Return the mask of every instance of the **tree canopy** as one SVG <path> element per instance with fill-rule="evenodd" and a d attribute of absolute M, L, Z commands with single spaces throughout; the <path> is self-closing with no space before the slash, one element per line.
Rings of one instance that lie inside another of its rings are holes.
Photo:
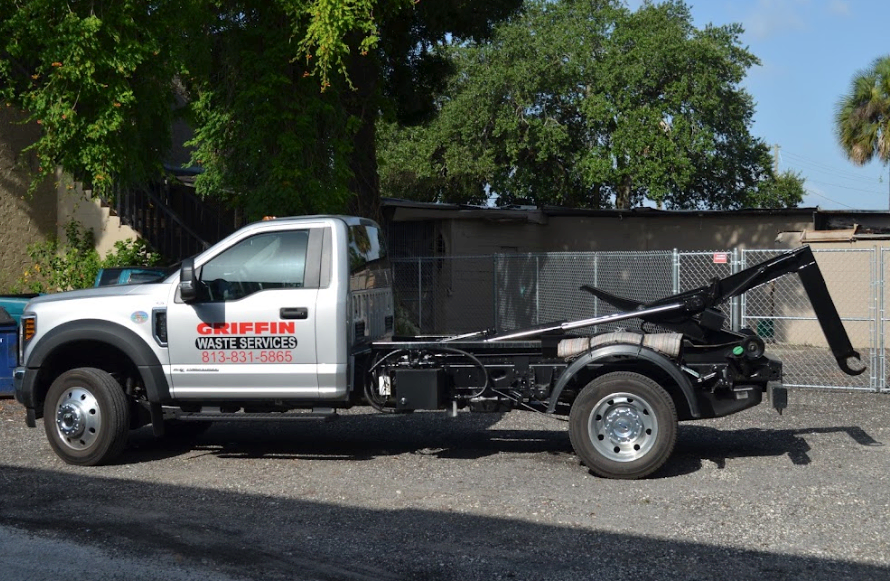
<path fill-rule="evenodd" d="M 738 26 L 693 28 L 686 5 L 673 1 L 631 12 L 615 0 L 482 0 L 216 0 L 212 2 L 160 0 L 0 0 L 0 97 L 43 128 L 34 146 L 38 176 L 51 176 L 57 164 L 100 194 L 112 193 L 112 186 L 155 179 L 164 171 L 175 121 L 184 120 L 194 130 L 192 164 L 203 168 L 195 183 L 200 194 L 223 197 L 246 208 L 250 216 L 345 211 L 376 217 L 379 196 L 378 145 L 385 153 L 381 174 L 386 193 L 430 200 L 483 201 L 493 191 L 504 202 L 524 201 L 595 207 L 636 204 L 647 198 L 667 207 L 738 207 L 769 191 L 770 163 L 767 147 L 747 133 L 754 105 L 738 84 L 756 58 L 738 44 Z"/>
<path fill-rule="evenodd" d="M 857 73 L 852 80 L 849 90 L 839 101 L 835 118 L 838 141 L 850 160 L 859 165 L 863 165 L 876 157 L 885 163 L 890 162 L 890 56 L 885 56 L 875 60 L 870 67 Z"/>
<path fill-rule="evenodd" d="M 437 101 L 439 115 L 421 127 L 385 126 L 381 141 L 381 181 L 385 194 L 424 200 L 481 203 L 494 194 L 500 203 L 556 204 L 573 207 L 632 207 L 647 199 L 667 208 L 723 208 L 800 203 L 803 182 L 786 177 L 780 189 L 766 143 L 750 135 L 754 101 L 740 85 L 748 69 L 759 61 L 741 45 L 739 25 L 694 27 L 687 5 L 677 1 L 644 5 L 635 13 L 614 0 L 528 1 L 522 15 L 497 26 L 490 42 L 450 44 L 441 52 L 457 69 Z M 771 195 L 796 186 L 796 194 L 779 199 Z"/>
<path fill-rule="evenodd" d="M 196 130 L 194 162 L 206 170 L 198 180 L 199 192 L 235 196 L 255 216 L 263 213 L 343 210 L 348 194 L 349 158 L 356 126 L 337 99 L 344 92 L 342 78 L 350 56 L 365 54 L 380 42 L 374 12 L 411 11 L 411 0 L 220 0 L 216 2 L 73 0 L 63 3 L 52 0 L 0 1 L 0 91 L 8 106 L 19 107 L 44 130 L 32 148 L 38 159 L 37 176 L 51 175 L 58 164 L 99 193 L 110 194 L 112 185 L 158 178 L 171 145 L 171 127 L 177 116 L 185 116 Z"/>
<path fill-rule="evenodd" d="M 227 198 L 246 207 L 250 215 L 345 211 L 374 215 L 379 194 L 374 130 L 381 111 L 398 120 L 424 119 L 430 114 L 431 93 L 448 66 L 430 48 L 447 38 L 480 39 L 490 32 L 493 23 L 517 10 L 521 0 L 443 0 L 419 3 L 408 0 L 216 0 L 212 2 L 157 0 L 142 2 L 131 0 L 0 0 L 0 94 L 8 106 L 18 107 L 43 129 L 32 149 L 38 160 L 37 177 L 52 175 L 57 164 L 101 194 L 110 194 L 114 183 L 138 182 L 158 177 L 170 147 L 172 122 L 183 117 L 194 130 L 192 162 L 204 169 L 195 182 L 199 193 Z"/>

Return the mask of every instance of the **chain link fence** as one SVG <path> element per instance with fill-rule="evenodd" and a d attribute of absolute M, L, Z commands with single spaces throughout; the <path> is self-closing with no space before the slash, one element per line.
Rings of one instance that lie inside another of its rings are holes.
<path fill-rule="evenodd" d="M 487 256 L 430 257 L 391 259 L 394 275 L 394 290 L 396 310 L 396 335 L 412 335 L 455 334 L 496 327 L 494 306 L 497 300 L 496 278 L 498 255 Z"/>
<path fill-rule="evenodd" d="M 840 371 L 830 353 L 822 330 L 799 278 L 795 276 L 785 276 L 750 291 L 743 296 L 742 317 L 743 325 L 755 330 L 770 346 L 770 351 L 782 360 L 785 366 L 785 383 L 790 386 L 877 390 L 885 381 L 879 377 L 880 372 L 874 292 L 875 288 L 875 249 L 840 250 L 814 250 L 814 254 L 836 307 L 854 347 L 868 366 L 868 372 L 853 378 Z M 753 265 L 777 255 L 781 251 L 751 250 L 743 253 L 743 267 Z"/>
<path fill-rule="evenodd" d="M 397 334 L 447 335 L 489 329 L 504 331 L 559 321 L 577 320 L 611 314 L 618 310 L 579 288 L 584 284 L 643 303 L 700 287 L 777 255 L 781 250 L 721 250 L 692 252 L 662 251 L 638 252 L 570 252 L 394 259 Z M 852 378 L 839 370 L 829 350 L 817 318 L 798 276 L 782 276 L 720 306 L 732 329 L 747 327 L 756 331 L 783 362 L 787 386 L 829 388 L 890 392 L 885 332 L 890 331 L 890 289 L 883 284 L 890 279 L 890 249 L 827 249 L 813 251 L 854 347 L 868 365 L 868 372 Z M 590 333 L 624 329 L 639 329 L 639 321 L 629 320 L 577 331 Z"/>

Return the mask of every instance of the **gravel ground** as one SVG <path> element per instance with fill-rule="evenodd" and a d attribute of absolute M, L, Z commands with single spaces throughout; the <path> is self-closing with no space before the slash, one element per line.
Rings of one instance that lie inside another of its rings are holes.
<path fill-rule="evenodd" d="M 333 423 L 217 424 L 190 445 L 156 440 L 144 429 L 133 434 L 130 447 L 116 465 L 90 468 L 67 466 L 53 455 L 41 429 L 27 429 L 22 408 L 10 400 L 0 400 L 0 579 L 55 580 L 74 576 L 94 579 L 419 580 L 733 579 L 890 580 L 890 446 L 890 395 L 795 390 L 783 417 L 765 405 L 728 418 L 681 424 L 676 450 L 665 468 L 647 481 L 606 481 L 589 475 L 571 451 L 564 422 L 524 412 L 496 415 L 418 413 L 393 417 L 352 410 Z"/>

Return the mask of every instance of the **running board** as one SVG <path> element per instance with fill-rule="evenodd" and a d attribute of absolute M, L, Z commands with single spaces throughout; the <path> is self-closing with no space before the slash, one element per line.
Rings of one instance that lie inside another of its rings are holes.
<path fill-rule="evenodd" d="M 165 413 L 168 418 L 183 421 L 224 421 L 228 422 L 239 421 L 273 421 L 278 422 L 315 420 L 316 421 L 333 421 L 340 417 L 334 408 L 314 408 L 310 410 L 293 412 L 265 412 L 259 413 L 211 411 L 205 412 L 189 412 L 173 411 L 169 416 Z"/>

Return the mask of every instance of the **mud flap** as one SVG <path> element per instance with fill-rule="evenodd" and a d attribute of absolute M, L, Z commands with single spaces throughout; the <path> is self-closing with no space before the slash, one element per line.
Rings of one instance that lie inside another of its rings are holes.
<path fill-rule="evenodd" d="M 783 386 L 783 384 L 776 382 L 769 382 L 768 387 L 769 399 L 773 408 L 781 415 L 783 411 L 788 405 L 788 392 L 787 388 Z"/>

